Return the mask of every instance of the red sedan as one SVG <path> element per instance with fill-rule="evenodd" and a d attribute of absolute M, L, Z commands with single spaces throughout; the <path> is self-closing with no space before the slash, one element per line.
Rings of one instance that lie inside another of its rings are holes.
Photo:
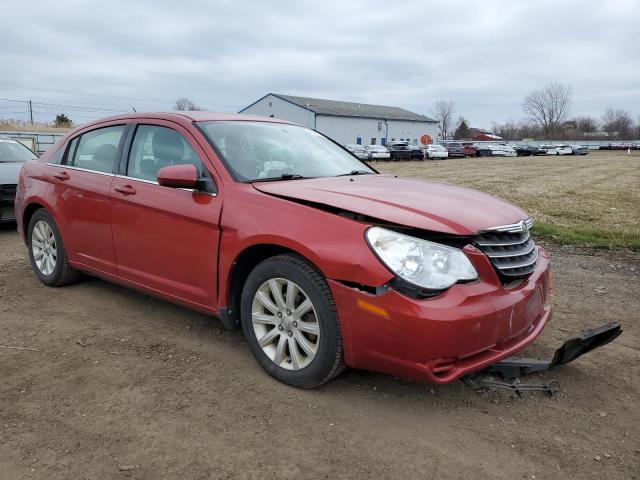
<path fill-rule="evenodd" d="M 530 218 L 521 209 L 494 197 L 468 189 L 382 175 L 330 139 L 312 130 L 270 118 L 190 112 L 182 113 L 124 115 L 95 122 L 70 132 L 37 161 L 27 162 L 20 173 L 16 202 L 17 224 L 27 246 L 35 275 L 47 286 L 58 287 L 77 280 L 83 271 L 219 317 L 227 328 L 242 328 L 252 353 L 263 368 L 280 381 L 300 387 L 315 387 L 335 377 L 346 366 L 373 370 L 443 384 L 508 357 L 531 343 L 540 333 L 550 316 L 549 296 L 551 288 L 548 254 L 529 237 Z"/>

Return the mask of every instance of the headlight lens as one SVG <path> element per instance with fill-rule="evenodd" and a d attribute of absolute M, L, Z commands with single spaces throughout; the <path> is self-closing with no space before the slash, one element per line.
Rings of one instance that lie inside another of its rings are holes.
<path fill-rule="evenodd" d="M 415 285 L 428 289 L 440 290 L 445 289 L 460 281 L 476 280 L 478 275 L 474 267 L 462 250 L 436 243 L 408 236 L 379 227 L 370 227 L 366 233 L 366 238 L 369 244 L 380 259 L 388 268 L 401 278 Z"/>

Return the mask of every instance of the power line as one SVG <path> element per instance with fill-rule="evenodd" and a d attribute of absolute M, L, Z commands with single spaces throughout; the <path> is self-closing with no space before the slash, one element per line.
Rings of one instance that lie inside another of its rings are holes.
<path fill-rule="evenodd" d="M 84 93 L 75 91 L 69 91 L 53 89 L 48 89 L 18 85 L 17 85 L 10 82 L 0 81 L 0 85 L 11 88 L 37 91 L 49 93 L 57 93 L 80 96 L 85 96 L 101 98 L 109 98 L 136 102 L 144 104 L 147 103 L 156 103 L 165 105 L 173 103 L 166 100 L 156 99 L 150 99 L 129 97 L 113 95 Z M 230 108 L 235 109 L 243 107 L 245 105 L 233 104 L 214 104 L 207 102 L 204 103 L 209 103 L 210 106 L 218 108 Z"/>
<path fill-rule="evenodd" d="M 48 89 L 18 85 L 3 81 L 0 81 L 0 85 L 11 88 L 16 88 L 28 90 L 39 91 L 49 93 L 58 93 L 74 95 L 95 97 L 104 98 L 111 98 L 132 101 L 139 101 L 149 103 L 162 103 L 166 105 L 168 103 L 166 100 L 133 98 L 113 95 L 97 94 L 92 94 L 75 91 L 71 91 Z"/>

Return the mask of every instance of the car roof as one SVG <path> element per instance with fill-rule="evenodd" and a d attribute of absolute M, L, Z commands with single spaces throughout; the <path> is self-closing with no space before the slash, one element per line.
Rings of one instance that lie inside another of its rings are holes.
<path fill-rule="evenodd" d="M 181 123 L 189 123 L 205 121 L 245 121 L 290 124 L 295 125 L 294 123 L 285 120 L 268 117 L 240 114 L 219 113 L 204 111 L 174 111 L 170 112 L 135 112 L 107 117 L 102 118 L 79 126 L 68 134 L 70 135 L 79 130 L 85 129 L 89 127 L 97 126 L 103 123 L 121 120 L 149 119 L 160 120 L 166 120 Z"/>

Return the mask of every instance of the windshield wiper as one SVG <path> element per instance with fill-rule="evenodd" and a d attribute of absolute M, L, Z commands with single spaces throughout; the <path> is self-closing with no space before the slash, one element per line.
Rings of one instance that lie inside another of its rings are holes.
<path fill-rule="evenodd" d="M 345 176 L 361 175 L 368 174 L 373 174 L 373 172 L 361 170 L 353 170 L 349 173 L 348 173 L 337 175 L 338 177 Z"/>
<path fill-rule="evenodd" d="M 302 175 L 294 173 L 285 173 L 281 175 L 273 177 L 261 178 L 255 179 L 250 181 L 250 183 L 259 182 L 271 181 L 286 180 L 293 180 L 313 178 L 314 177 L 306 177 Z"/>

